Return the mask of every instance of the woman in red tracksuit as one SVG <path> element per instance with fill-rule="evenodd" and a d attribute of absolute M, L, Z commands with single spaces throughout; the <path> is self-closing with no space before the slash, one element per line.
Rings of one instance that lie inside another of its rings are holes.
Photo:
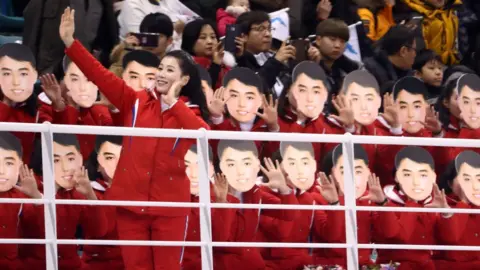
<path fill-rule="evenodd" d="M 479 209 L 480 203 L 480 183 L 478 175 L 480 174 L 480 155 L 472 151 L 463 151 L 449 165 L 444 174 L 440 180 L 440 184 L 446 191 L 448 197 L 450 206 L 454 208 L 475 209 Z M 456 214 L 451 218 L 456 220 L 456 226 L 450 228 L 442 227 L 443 230 L 438 232 L 440 235 L 453 233 L 456 237 L 454 242 L 437 241 L 438 244 L 443 245 L 480 246 L 480 217 L 476 214 Z M 458 269 L 464 269 L 469 270 L 480 269 L 480 252 L 476 251 L 440 251 L 436 254 L 435 265 L 437 270 Z"/>
<path fill-rule="evenodd" d="M 392 96 L 399 113 L 403 130 L 402 136 L 413 137 L 442 137 L 442 128 L 441 124 L 437 118 L 433 108 L 429 108 L 429 104 L 427 103 L 428 93 L 426 88 L 424 82 L 414 77 L 404 77 L 395 83 L 392 92 Z M 383 161 L 375 163 L 375 172 L 380 178 L 382 182 L 382 186 L 391 185 L 395 183 L 393 175 L 394 167 L 394 159 L 396 155 L 404 146 L 398 145 L 377 145 L 377 160 Z M 433 147 L 423 147 L 433 154 L 436 149 Z"/>
<path fill-rule="evenodd" d="M 125 82 L 106 69 L 77 41 L 73 39 L 74 25 L 73 11 L 67 7 L 60 28 L 60 35 L 67 47 L 66 52 L 90 81 L 94 83 L 111 103 L 124 115 L 124 125 L 128 127 L 137 127 L 183 129 L 192 129 L 209 128 L 203 119 L 207 119 L 205 98 L 201 89 L 198 71 L 186 54 L 180 51 L 169 52 L 162 60 L 155 90 L 136 92 L 125 84 Z M 185 172 L 184 156 L 193 141 L 187 139 L 175 138 L 124 137 L 122 153 L 107 199 L 123 200 L 186 202 L 190 201 L 189 182 Z M 187 218 L 190 208 L 133 207 L 117 207 L 117 227 L 120 240 L 150 240 L 183 241 L 186 233 Z M 122 246 L 122 253 L 126 269 L 180 269 L 182 248 L 159 246 L 155 247 L 139 246 Z"/>
<path fill-rule="evenodd" d="M 305 61 L 297 65 L 294 70 L 292 76 L 293 84 L 284 86 L 286 87 L 279 99 L 278 114 L 279 132 L 296 133 L 335 134 L 342 134 L 346 132 L 354 132 L 353 117 L 348 107 L 342 101 L 339 97 L 338 102 L 333 102 L 337 106 L 338 116 L 332 114 L 327 117 L 324 113 L 324 105 L 327 101 L 328 96 L 327 81 L 325 73 L 319 65 L 313 62 Z M 314 143 L 315 157 L 317 161 L 321 160 L 323 155 L 328 152 L 327 148 L 333 147 L 323 143 Z M 271 143 L 273 149 L 278 149 L 278 142 Z"/>
<path fill-rule="evenodd" d="M 213 24 L 203 19 L 197 19 L 186 24 L 182 34 L 182 40 L 181 49 L 191 55 L 196 63 L 208 70 L 212 81 L 211 87 L 215 89 L 221 87 L 223 80 L 223 78 L 229 69 L 223 63 L 223 58 L 224 56 L 222 44 L 218 42 L 218 35 Z"/>
<path fill-rule="evenodd" d="M 61 88 L 53 75 L 49 74 L 45 75 L 40 78 L 45 95 L 40 95 L 41 104 L 40 110 L 46 114 L 50 114 L 54 124 L 85 125 L 90 126 L 112 126 L 113 123 L 108 106 L 94 104 L 98 96 L 98 88 L 91 82 L 86 79 L 84 75 L 75 64 L 66 57 L 64 58 L 65 86 L 67 89 L 70 101 L 67 105 L 62 101 Z M 77 134 L 79 140 L 83 158 L 87 160 L 94 149 L 95 143 L 95 135 Z"/>
<path fill-rule="evenodd" d="M 80 151 L 79 143 L 75 135 L 71 134 L 54 134 L 53 139 L 53 147 L 55 178 L 56 199 L 75 200 L 98 200 L 91 186 L 87 172 L 82 165 L 83 161 Z M 75 239 L 77 228 L 80 225 L 85 233 L 96 238 L 102 237 L 107 231 L 107 219 L 104 212 L 101 208 L 94 206 L 72 205 L 59 205 L 56 209 L 56 237 L 59 239 Z M 26 216 L 21 218 L 22 238 L 45 238 L 45 223 L 42 206 L 40 210 L 33 216 Z M 22 260 L 24 260 L 26 268 L 33 269 L 44 269 L 46 262 L 46 258 L 45 245 L 22 245 L 21 249 Z M 82 269 L 82 262 L 78 254 L 77 245 L 60 245 L 58 248 L 58 265 L 61 270 Z"/>
<path fill-rule="evenodd" d="M 37 96 L 34 92 L 34 85 L 38 75 L 35 69 L 35 59 L 33 54 L 27 46 L 14 43 L 8 43 L 0 47 L 0 90 L 0 122 L 38 123 L 52 120 L 48 118 L 42 119 L 37 110 Z M 27 132 L 15 132 L 14 134 L 21 140 L 24 152 L 23 161 L 28 165 L 34 147 L 35 133 Z"/>
<path fill-rule="evenodd" d="M 0 187 L 0 199 L 23 199 L 28 198 L 41 199 L 42 195 L 38 190 L 33 173 L 27 166 L 22 164 L 22 148 L 20 140 L 8 132 L 0 132 L 0 177 L 6 181 Z M 18 225 L 21 218 L 28 217 L 36 217 L 39 210 L 41 213 L 41 208 L 32 204 L 15 204 L 5 203 L 0 205 L 0 226 L 3 230 L 0 230 L 0 238 L 13 238 L 17 239 L 22 238 Z M 23 269 L 21 260 L 18 255 L 18 244 L 0 244 L 0 269 L 13 269 L 11 270 Z"/>
<path fill-rule="evenodd" d="M 379 182 L 378 178 L 370 172 L 369 166 L 368 155 L 365 150 L 361 145 L 354 145 L 355 190 L 356 204 L 359 206 L 371 206 L 375 204 L 382 204 L 386 200 Z M 342 145 L 338 145 L 331 153 L 324 158 L 333 160 L 325 162 L 324 167 L 327 173 L 331 173 L 331 177 L 327 178 L 326 173 L 320 173 L 318 181 L 319 185 L 317 188 L 320 197 L 324 199 L 322 204 L 337 205 L 344 205 L 344 183 L 343 167 L 344 159 Z M 313 237 L 315 242 L 338 243 L 346 243 L 345 215 L 344 211 L 326 211 L 326 221 L 323 223 L 314 223 L 314 233 Z M 377 222 L 377 213 L 365 211 L 361 211 L 357 213 L 357 227 L 358 243 L 365 244 L 371 243 L 376 232 L 383 229 L 383 226 Z M 314 261 L 316 265 L 339 265 L 345 268 L 347 264 L 346 259 L 346 249 L 318 249 L 314 251 Z M 360 267 L 371 265 L 377 261 L 371 258 L 371 250 L 367 249 L 358 249 L 358 262 Z M 327 164 L 333 165 L 329 169 Z"/>
<path fill-rule="evenodd" d="M 94 190 L 97 197 L 100 201 L 104 199 L 112 183 L 113 176 L 117 166 L 122 146 L 122 137 L 118 136 L 114 136 L 98 135 L 95 144 L 95 150 L 90 157 L 88 167 L 91 175 L 89 179 L 97 179 L 96 181 L 92 181 L 91 185 Z M 85 245 L 83 248 L 82 260 L 85 265 L 82 270 L 100 270 L 104 269 L 115 270 L 125 270 L 123 262 L 120 246 L 90 245 Z M 102 206 L 101 208 L 104 212 L 108 222 L 107 234 L 100 238 L 88 234 L 88 231 L 86 231 L 85 239 L 118 240 L 118 235 L 116 221 L 116 207 L 112 206 Z"/>
<path fill-rule="evenodd" d="M 436 184 L 436 177 L 433 158 L 429 152 L 423 148 L 410 146 L 402 149 L 395 158 L 395 164 L 397 185 L 384 187 L 385 194 L 388 199 L 386 206 L 407 207 L 414 207 L 418 208 L 425 207 L 449 208 L 445 194 L 441 192 Z M 386 212 L 377 216 L 377 222 L 382 225 L 382 229 L 377 231 L 375 237 L 376 243 L 426 245 L 433 245 L 438 241 L 452 243 L 456 237 L 456 232 L 450 228 L 457 226 L 456 219 L 447 214 L 399 212 Z M 426 269 L 425 270 L 436 269 L 432 256 L 432 251 L 428 250 L 379 250 L 378 252 L 381 263 L 400 262 L 400 270 Z M 439 233 L 450 229 L 451 233 Z"/>

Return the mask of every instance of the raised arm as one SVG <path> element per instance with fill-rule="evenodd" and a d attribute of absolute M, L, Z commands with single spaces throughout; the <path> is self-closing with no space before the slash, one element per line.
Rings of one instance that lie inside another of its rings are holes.
<path fill-rule="evenodd" d="M 113 105 L 121 111 L 132 108 L 133 105 L 136 99 L 136 92 L 131 88 L 120 78 L 108 70 L 85 49 L 80 42 L 73 37 L 75 25 L 74 24 L 74 11 L 67 7 L 62 16 L 59 30 L 60 36 L 66 47 L 66 53 L 85 75 L 89 80 L 93 82 Z"/>

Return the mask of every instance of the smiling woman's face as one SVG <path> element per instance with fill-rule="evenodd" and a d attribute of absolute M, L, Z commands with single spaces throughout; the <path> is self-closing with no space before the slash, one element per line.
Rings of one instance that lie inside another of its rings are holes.
<path fill-rule="evenodd" d="M 159 71 L 157 76 L 157 80 L 156 89 L 160 94 L 164 94 L 168 92 L 173 83 L 181 79 L 182 77 L 182 72 L 179 64 L 176 58 L 169 56 L 165 56 L 162 60 L 159 67 Z"/>

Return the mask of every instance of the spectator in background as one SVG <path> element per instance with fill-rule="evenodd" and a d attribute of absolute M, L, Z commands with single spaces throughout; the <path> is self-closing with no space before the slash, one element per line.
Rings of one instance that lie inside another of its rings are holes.
<path fill-rule="evenodd" d="M 252 8 L 252 10 L 261 10 L 267 12 L 272 12 L 285 8 L 289 7 L 289 2 L 292 2 L 288 0 L 250 0 Z"/>
<path fill-rule="evenodd" d="M 111 63 L 110 70 L 120 77 L 123 71 L 122 65 L 123 59 L 129 49 L 142 49 L 148 51 L 161 58 L 166 54 L 168 47 L 172 44 L 174 28 L 172 21 L 168 16 L 162 13 L 150 13 L 142 21 L 139 29 L 141 33 L 158 34 L 158 42 L 157 47 L 139 47 L 140 44 L 138 40 L 135 36 L 129 34 L 126 39 L 119 43 L 113 50 L 110 56 Z"/>
<path fill-rule="evenodd" d="M 337 94 L 342 84 L 345 75 L 355 70 L 360 68 L 360 64 L 350 59 L 343 55 L 346 47 L 346 43 L 350 37 L 349 29 L 345 22 L 338 19 L 327 19 L 319 24 L 317 27 L 315 45 L 318 49 L 321 57 L 316 60 L 320 64 L 327 74 L 330 94 Z"/>
<path fill-rule="evenodd" d="M 236 23 L 240 26 L 243 37 L 243 44 L 241 52 L 236 53 L 241 55 L 236 59 L 239 66 L 248 68 L 259 73 L 264 80 L 268 88 L 275 88 L 275 92 L 279 95 L 283 89 L 283 83 L 277 78 L 281 72 L 287 68 L 286 66 L 287 60 L 295 58 L 295 48 L 290 45 L 283 44 L 275 55 L 271 52 L 272 40 L 272 31 L 269 14 L 261 11 L 253 11 L 242 14 L 238 17 Z"/>
<path fill-rule="evenodd" d="M 355 0 L 359 8 L 358 10 L 358 14 L 365 28 L 366 33 L 369 38 L 373 41 L 377 41 L 387 33 L 391 26 L 395 25 L 393 14 L 393 7 L 395 4 L 395 0 Z"/>
<path fill-rule="evenodd" d="M 112 0 L 90 0 L 87 6 L 86 1 L 30 1 L 24 10 L 25 26 L 24 24 L 23 44 L 28 45 L 36 57 L 37 69 L 40 74 L 49 73 L 62 74 L 62 62 L 64 55 L 64 46 L 58 35 L 58 27 L 63 10 L 68 6 L 76 9 L 76 23 L 78 27 L 75 37 L 82 42 L 87 49 L 98 51 L 100 52 L 99 58 L 104 66 L 108 66 L 109 60 L 109 55 L 112 49 L 117 42 L 118 30 L 113 9 L 113 5 Z"/>
<path fill-rule="evenodd" d="M 427 88 L 428 94 L 429 103 L 434 103 L 437 98 L 441 95 L 442 89 L 443 74 L 444 70 L 444 66 L 441 60 L 440 56 L 431 50 L 421 50 L 417 55 L 413 66 L 414 74 L 416 77 L 422 80 Z"/>
<path fill-rule="evenodd" d="M 218 42 L 218 36 L 215 30 L 215 26 L 209 21 L 201 19 L 197 19 L 187 24 L 185 27 L 182 39 L 182 50 L 189 53 L 194 59 L 197 64 L 208 70 L 211 78 L 213 87 L 220 87 L 222 82 L 223 77 L 227 70 L 227 69 L 223 64 L 223 60 L 224 52 L 222 44 Z"/>
<path fill-rule="evenodd" d="M 177 6 L 174 6 L 167 1 L 149 0 L 125 0 L 121 11 L 118 17 L 118 21 L 120 29 L 120 37 L 125 38 L 128 33 L 134 33 L 139 31 L 141 23 L 145 16 L 151 13 L 162 13 L 168 15 L 173 23 L 175 32 L 173 37 L 174 41 L 172 49 L 179 49 L 181 42 L 181 34 L 183 33 L 183 29 L 188 18 L 187 16 L 181 14 L 181 10 L 177 10 Z"/>
<path fill-rule="evenodd" d="M 374 75 L 380 85 L 383 92 L 387 86 L 401 78 L 411 74 L 411 70 L 416 56 L 416 49 L 415 32 L 404 25 L 396 25 L 391 28 L 379 42 L 376 54 L 375 56 L 364 59 L 365 68 Z"/>
<path fill-rule="evenodd" d="M 427 48 L 431 49 L 440 55 L 443 63 L 448 64 L 455 64 L 459 62 L 459 56 L 456 47 L 458 32 L 458 18 L 455 13 L 457 8 L 462 4 L 461 0 L 403 0 L 405 4 L 425 18 L 422 24 L 423 35 Z"/>
<path fill-rule="evenodd" d="M 220 36 L 225 36 L 226 32 L 226 26 L 230 24 L 235 24 L 237 17 L 246 12 L 250 11 L 250 5 L 248 0 L 228 0 L 228 6 L 224 9 L 222 8 L 217 10 L 216 16 L 217 22 L 218 32 Z"/>

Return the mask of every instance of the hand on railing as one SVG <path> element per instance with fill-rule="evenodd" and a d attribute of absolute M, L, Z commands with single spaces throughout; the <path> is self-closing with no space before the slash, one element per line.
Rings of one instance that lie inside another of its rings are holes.
<path fill-rule="evenodd" d="M 217 203 L 227 203 L 228 187 L 228 183 L 225 176 L 221 173 L 218 173 L 214 175 L 214 190 L 215 198 Z"/>
<path fill-rule="evenodd" d="M 27 165 L 20 166 L 20 170 L 19 174 L 20 178 L 19 185 L 16 185 L 13 187 L 29 197 L 35 199 L 41 199 L 42 195 L 38 189 L 37 183 L 35 178 L 34 175 L 33 170 L 29 169 Z"/>
<path fill-rule="evenodd" d="M 324 172 L 319 172 L 317 176 L 317 180 L 318 186 L 316 186 L 317 189 L 325 200 L 330 204 L 335 204 L 339 202 L 339 198 L 336 186 L 332 176 L 328 177 L 326 175 Z"/>
<path fill-rule="evenodd" d="M 375 174 L 371 174 L 369 177 L 368 182 L 368 194 L 360 198 L 360 200 L 366 200 L 379 204 L 383 204 L 386 202 L 386 198 L 381 185 L 380 183 L 380 179 Z"/>
<path fill-rule="evenodd" d="M 263 183 L 263 185 L 270 188 L 271 189 L 276 189 L 282 194 L 286 194 L 290 193 L 291 189 L 288 186 L 283 172 L 282 171 L 278 160 L 275 160 L 275 165 L 273 162 L 270 158 L 264 158 L 265 167 L 261 166 L 261 170 L 268 179 L 269 180 L 267 183 Z"/>

